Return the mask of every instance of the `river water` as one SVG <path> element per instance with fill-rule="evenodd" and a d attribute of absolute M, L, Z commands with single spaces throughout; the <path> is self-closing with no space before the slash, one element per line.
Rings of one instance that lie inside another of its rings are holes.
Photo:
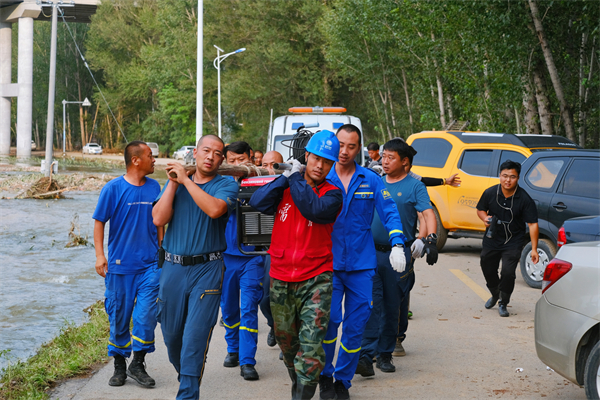
<path fill-rule="evenodd" d="M 88 192 L 65 192 L 67 199 L 53 200 L 0 200 L 0 351 L 4 353 L 0 358 L 0 368 L 5 367 L 7 363 L 26 358 L 34 354 L 40 345 L 53 339 L 68 322 L 82 324 L 88 315 L 82 310 L 103 297 L 104 281 L 95 271 L 95 251 L 93 247 L 93 214 L 100 191 Z M 74 232 L 89 239 L 89 245 L 70 248 L 65 247 L 69 240 L 68 234 L 73 220 L 78 217 L 78 225 Z M 61 168 L 61 173 L 80 172 L 101 172 L 113 175 L 122 175 L 124 170 L 78 167 Z M 162 186 L 167 178 L 163 171 L 157 171 L 157 177 Z"/>

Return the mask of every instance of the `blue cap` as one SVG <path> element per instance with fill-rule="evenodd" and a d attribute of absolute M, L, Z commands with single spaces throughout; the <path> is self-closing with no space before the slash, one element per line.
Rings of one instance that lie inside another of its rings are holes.
<path fill-rule="evenodd" d="M 327 130 L 323 130 L 316 133 L 312 136 L 305 149 L 308 152 L 327 159 L 337 162 L 339 153 L 340 146 L 339 141 L 333 132 Z"/>

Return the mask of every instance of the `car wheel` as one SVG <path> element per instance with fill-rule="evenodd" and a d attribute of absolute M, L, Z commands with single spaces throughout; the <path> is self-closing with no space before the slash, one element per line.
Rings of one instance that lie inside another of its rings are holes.
<path fill-rule="evenodd" d="M 531 260 L 531 254 L 532 246 L 530 241 L 524 248 L 521 255 L 520 266 L 523 279 L 530 287 L 541 289 L 545 269 L 556 253 L 556 247 L 547 239 L 539 239 L 538 244 L 539 263 L 533 264 Z"/>
<path fill-rule="evenodd" d="M 438 211 L 436 207 L 434 206 L 433 205 L 433 209 L 436 219 L 437 229 L 436 227 L 437 232 L 436 232 L 438 237 L 436 246 L 439 252 L 442 250 L 447 240 L 448 236 L 448 230 L 444 228 Z"/>
<path fill-rule="evenodd" d="M 600 399 L 600 340 L 592 349 L 588 357 L 585 368 L 584 377 L 584 386 L 586 395 L 588 399 Z"/>

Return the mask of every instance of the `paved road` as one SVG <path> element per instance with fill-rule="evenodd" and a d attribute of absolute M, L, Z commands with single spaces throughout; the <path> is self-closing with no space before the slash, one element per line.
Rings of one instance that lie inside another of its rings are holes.
<path fill-rule="evenodd" d="M 450 240 L 435 266 L 429 266 L 421 259 L 416 266 L 416 283 L 411 295 L 411 309 L 414 313 L 404 345 L 408 355 L 393 359 L 398 371 L 386 374 L 377 370 L 374 378 L 355 377 L 350 393 L 353 400 L 368 399 L 421 398 L 425 399 L 484 398 L 556 398 L 585 399 L 585 392 L 545 366 L 536 356 L 534 344 L 534 310 L 541 291 L 528 287 L 518 275 L 513 301 L 509 306 L 510 318 L 499 318 L 496 308 L 487 311 L 483 306 L 488 296 L 479 266 L 478 255 L 481 249 L 479 241 L 472 239 Z M 257 364 L 260 381 L 246 382 L 239 375 L 239 368 L 223 368 L 222 362 L 226 354 L 224 328 L 216 326 L 212 340 L 206 370 L 201 388 L 201 398 L 208 399 L 289 399 L 290 383 L 285 368 L 278 359 L 278 349 L 266 346 L 267 325 L 261 315 Z M 176 373 L 168 361 L 162 338 L 159 334 L 157 351 L 147 357 L 149 374 L 157 380 L 155 389 L 143 389 L 130 379 L 120 388 L 109 387 L 107 383 L 113 371 L 112 363 L 101 369 L 90 378 L 71 380 L 60 386 L 52 395 L 52 399 L 173 399 L 177 391 Z"/>

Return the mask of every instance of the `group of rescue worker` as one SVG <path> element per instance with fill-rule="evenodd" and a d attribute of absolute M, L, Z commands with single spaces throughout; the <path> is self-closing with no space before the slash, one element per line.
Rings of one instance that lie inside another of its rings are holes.
<path fill-rule="evenodd" d="M 410 291 L 415 283 L 414 262 L 425 255 L 430 266 L 437 262 L 436 221 L 425 185 L 460 185 L 456 174 L 448 179 L 422 178 L 410 171 L 416 151 L 399 137 L 384 144 L 382 155 L 377 155 L 378 173 L 355 162 L 362 149 L 360 128 L 347 123 L 335 133 L 325 130 L 313 134 L 305 148 L 305 165 L 292 159 L 291 169 L 255 191 L 248 204 L 263 213 L 275 216 L 268 256 L 256 255 L 255 249 L 238 243 L 236 214 L 238 186 L 234 178 L 217 174 L 221 162 L 236 165 L 254 163 L 270 170 L 284 159 L 278 152 L 253 152 L 247 142 L 237 141 L 226 146 L 216 135 L 202 136 L 194 152 L 196 171 L 191 175 L 177 162 L 167 164 L 168 181 L 163 188 L 149 176 L 155 169 L 150 148 L 144 142 L 130 142 L 125 149 L 126 174 L 108 183 L 102 190 L 95 213 L 96 271 L 105 278 L 106 309 L 110 323 L 109 356 L 113 356 L 115 371 L 108 385 L 121 386 L 129 376 L 145 388 L 156 385 L 145 369 L 145 354 L 154 351 L 154 329 L 159 321 L 170 360 L 178 374 L 179 388 L 176 399 L 198 399 L 209 343 L 221 309 L 227 349 L 223 367 L 239 367 L 244 380 L 260 379 L 255 367 L 258 335 L 258 308 L 265 314 L 270 330 L 267 339 L 269 346 L 278 345 L 292 383 L 291 399 L 312 399 L 318 386 L 320 399 L 348 399 L 353 375 L 374 376 L 373 362 L 382 372 L 394 372 L 393 355 L 404 355 L 403 343 L 408 325 Z M 108 259 L 103 255 L 104 225 L 109 220 Z M 133 316 L 133 331 L 129 331 L 129 321 Z M 125 361 L 134 352 L 128 369 Z M 338 358 L 333 358 L 339 341 Z"/>

